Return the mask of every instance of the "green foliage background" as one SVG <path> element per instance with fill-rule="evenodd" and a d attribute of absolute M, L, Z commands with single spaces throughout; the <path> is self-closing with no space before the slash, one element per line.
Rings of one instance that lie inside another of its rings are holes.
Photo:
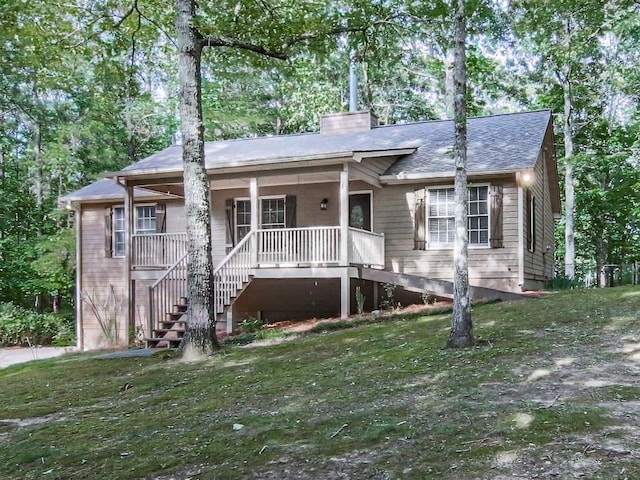
<path fill-rule="evenodd" d="M 0 21 L 0 213 L 0 301 L 32 308 L 36 299 L 59 295 L 68 309 L 73 297 L 73 216 L 58 207 L 57 198 L 94 180 L 103 172 L 116 170 L 175 142 L 177 121 L 177 73 L 172 4 L 158 1 L 130 2 L 99 0 L 65 2 L 5 0 Z M 449 4 L 443 1 L 357 0 L 306 2 L 287 0 L 236 2 L 199 1 L 198 20 L 202 33 L 237 47 L 207 47 L 203 61 L 203 105 L 207 140 L 315 131 L 320 114 L 347 109 L 349 63 L 354 61 L 359 77 L 360 108 L 373 109 L 385 124 L 449 117 L 447 78 L 448 54 L 451 49 L 451 20 Z M 639 260 L 640 193 L 638 189 L 638 147 L 640 83 L 637 67 L 640 60 L 640 6 L 630 0 L 585 2 L 515 1 L 506 6 L 486 0 L 467 1 L 469 22 L 469 114 L 480 115 L 535 108 L 563 109 L 559 78 L 569 74 L 574 81 L 573 105 L 576 122 L 576 154 L 571 160 L 576 172 L 578 261 L 589 266 L 602 254 L 607 262 L 623 263 Z M 237 45 L 252 45 L 287 54 L 285 60 L 262 56 Z M 556 114 L 557 152 L 563 169 L 562 116 Z M 556 41 L 568 18 L 575 33 L 567 44 Z M 563 255 L 562 234 L 558 231 L 558 254 Z"/>

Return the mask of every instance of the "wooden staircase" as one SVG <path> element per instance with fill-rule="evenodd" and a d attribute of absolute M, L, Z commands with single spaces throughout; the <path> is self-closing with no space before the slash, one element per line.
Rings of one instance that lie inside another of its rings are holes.
<path fill-rule="evenodd" d="M 179 347 L 186 331 L 187 325 L 186 319 L 183 319 L 183 315 L 188 311 L 187 300 L 185 297 L 180 297 L 180 303 L 174 304 L 172 312 L 167 312 L 165 318 L 159 321 L 159 328 L 152 329 L 152 336 L 144 339 L 148 348 L 157 348 L 161 347 L 170 348 L 175 348 Z"/>
<path fill-rule="evenodd" d="M 175 348 L 180 346 L 183 337 L 187 328 L 187 322 L 183 315 L 187 313 L 186 284 L 186 255 L 167 270 L 161 278 L 149 287 L 149 313 L 147 331 L 151 332 L 151 337 L 144 338 L 147 348 Z M 227 256 L 214 271 L 214 296 L 213 301 L 216 318 L 216 333 L 223 333 L 230 334 L 233 329 L 232 321 L 226 314 L 234 301 L 250 283 L 252 277 L 251 242 L 255 236 L 252 232 L 246 236 Z"/>

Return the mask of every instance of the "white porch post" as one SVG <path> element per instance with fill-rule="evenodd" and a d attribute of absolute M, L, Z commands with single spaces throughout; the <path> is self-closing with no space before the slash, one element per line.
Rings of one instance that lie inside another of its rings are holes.
<path fill-rule="evenodd" d="M 339 198 L 339 215 L 340 237 L 340 266 L 348 266 L 348 231 L 349 213 L 348 209 L 349 199 L 349 177 L 348 166 L 345 164 L 342 171 L 340 173 Z"/>
<path fill-rule="evenodd" d="M 251 262 L 253 267 L 256 268 L 258 263 L 258 244 L 257 233 L 259 222 L 259 207 L 258 203 L 259 201 L 258 182 L 256 177 L 250 179 L 250 183 L 249 187 L 250 193 L 251 223 L 251 230 L 252 234 L 251 241 Z"/>
<path fill-rule="evenodd" d="M 340 265 L 345 268 L 341 269 L 340 285 L 341 293 L 341 318 L 347 318 L 350 312 L 350 282 L 348 270 L 349 259 L 348 244 L 349 201 L 349 175 L 348 166 L 346 163 L 340 173 L 339 198 L 339 203 L 340 247 Z"/>
<path fill-rule="evenodd" d="M 340 284 L 341 282 L 341 318 L 344 319 L 348 318 L 350 311 L 350 280 L 348 268 L 342 268 L 341 271 Z"/>
<path fill-rule="evenodd" d="M 133 252 L 132 238 L 134 226 L 133 187 L 125 182 L 125 191 L 124 212 L 126 224 L 125 237 L 125 277 L 126 281 L 125 296 L 125 302 L 126 308 L 125 312 L 124 338 L 128 344 L 131 339 L 128 338 L 130 327 L 133 323 L 135 306 L 133 304 L 135 296 L 134 288 L 132 280 L 132 274 Z"/>

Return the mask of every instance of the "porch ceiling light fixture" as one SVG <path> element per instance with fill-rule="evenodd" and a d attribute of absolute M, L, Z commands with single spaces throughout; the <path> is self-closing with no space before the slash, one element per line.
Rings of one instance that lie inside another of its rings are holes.
<path fill-rule="evenodd" d="M 526 187 L 532 185 L 535 179 L 534 173 L 532 169 L 527 169 L 516 172 L 516 180 L 519 186 Z"/>
<path fill-rule="evenodd" d="M 320 209 L 323 210 L 327 210 L 328 203 L 328 199 L 327 198 L 323 198 L 320 204 Z"/>

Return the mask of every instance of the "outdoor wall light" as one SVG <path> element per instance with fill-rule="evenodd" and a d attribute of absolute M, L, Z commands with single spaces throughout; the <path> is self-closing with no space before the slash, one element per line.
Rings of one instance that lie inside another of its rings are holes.
<path fill-rule="evenodd" d="M 516 179 L 519 186 L 530 186 L 534 182 L 535 178 L 533 170 L 527 169 L 528 170 L 523 170 L 516 172 Z"/>
<path fill-rule="evenodd" d="M 327 198 L 323 198 L 320 204 L 320 209 L 323 210 L 327 210 L 328 203 L 328 199 Z"/>

